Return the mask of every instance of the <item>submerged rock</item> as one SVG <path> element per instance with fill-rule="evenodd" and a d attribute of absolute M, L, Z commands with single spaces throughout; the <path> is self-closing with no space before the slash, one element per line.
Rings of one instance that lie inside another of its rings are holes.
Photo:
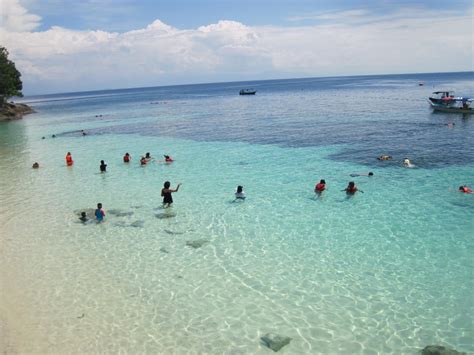
<path fill-rule="evenodd" d="M 261 341 L 268 347 L 274 351 L 276 352 L 280 350 L 283 347 L 289 344 L 292 339 L 292 338 L 275 334 L 271 333 L 268 333 L 261 337 Z"/>
<path fill-rule="evenodd" d="M 142 228 L 144 225 L 144 221 L 142 220 L 138 220 L 134 222 L 129 225 L 131 227 L 138 228 Z"/>
<path fill-rule="evenodd" d="M 155 214 L 156 218 L 160 219 L 164 219 L 176 217 L 177 214 L 174 212 L 165 212 L 161 213 Z"/>
<path fill-rule="evenodd" d="M 115 215 L 113 216 L 120 217 L 131 216 L 135 213 L 132 211 L 127 212 L 119 209 L 112 209 L 107 211 L 110 215 Z"/>
<path fill-rule="evenodd" d="M 425 355 L 466 355 L 466 353 L 464 352 L 460 352 L 456 350 L 448 348 L 443 346 L 435 345 L 429 345 L 422 349 L 420 354 Z"/>
<path fill-rule="evenodd" d="M 170 252 L 165 248 L 163 247 L 159 249 L 161 251 L 159 252 L 168 253 Z"/>
<path fill-rule="evenodd" d="M 209 240 L 201 239 L 197 240 L 191 241 L 186 241 L 186 246 L 189 246 L 196 249 L 201 247 L 206 244 L 209 243 Z"/>
<path fill-rule="evenodd" d="M 165 229 L 164 231 L 168 234 L 173 235 L 181 235 L 185 233 L 183 232 L 177 232 Z"/>

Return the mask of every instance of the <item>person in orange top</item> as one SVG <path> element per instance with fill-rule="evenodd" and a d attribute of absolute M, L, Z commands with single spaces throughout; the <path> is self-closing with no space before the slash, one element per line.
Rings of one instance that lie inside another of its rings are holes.
<path fill-rule="evenodd" d="M 68 152 L 66 156 L 66 162 L 68 166 L 69 166 L 73 165 L 74 161 L 73 162 L 72 156 L 70 152 Z"/>
<path fill-rule="evenodd" d="M 321 179 L 319 183 L 315 185 L 315 190 L 314 188 L 315 193 L 319 194 L 323 192 L 325 189 L 326 183 L 324 179 Z"/>

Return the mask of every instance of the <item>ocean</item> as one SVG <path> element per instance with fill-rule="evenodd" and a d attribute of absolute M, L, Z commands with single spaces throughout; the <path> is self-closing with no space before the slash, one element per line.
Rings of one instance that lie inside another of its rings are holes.
<path fill-rule="evenodd" d="M 26 102 L 38 112 L 18 121 L 0 124 L 0 191 L 2 318 L 6 352 L 33 353 L 271 354 L 260 338 L 270 332 L 292 339 L 279 354 L 414 354 L 431 343 L 474 354 L 473 195 L 457 192 L 460 185 L 474 186 L 474 116 L 432 112 L 426 98 L 435 90 L 451 89 L 460 95 L 474 97 L 474 72 L 293 79 L 97 91 L 25 97 L 17 102 Z M 171 208 L 163 208 L 160 194 L 164 181 L 182 184 Z M 107 217 L 104 223 L 80 223 L 78 213 L 94 209 L 101 202 Z M 349 197 L 343 191 L 351 180 L 363 191 Z M 243 185 L 246 201 L 234 201 L 236 186 Z M 325 178 L 327 190 L 315 196 L 314 184 Z M 238 96 L 241 88 L 256 88 L 256 96 Z M 147 151 L 155 158 L 143 167 L 138 161 Z M 71 152 L 75 165 L 66 167 L 65 153 Z M 107 173 L 99 173 L 100 160 L 107 162 Z M 126 151 L 133 157 L 128 165 L 121 160 Z M 401 163 L 408 157 L 414 166 L 408 169 Z M 173 157 L 174 163 L 163 163 L 165 153 Z M 393 158 L 383 162 L 376 158 L 385 153 Z M 30 168 L 35 161 L 41 168 Z"/>

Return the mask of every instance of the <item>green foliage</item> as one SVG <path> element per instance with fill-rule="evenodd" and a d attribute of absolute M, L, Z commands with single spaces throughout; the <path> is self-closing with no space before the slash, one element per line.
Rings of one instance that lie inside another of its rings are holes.
<path fill-rule="evenodd" d="M 21 74 L 16 68 L 14 62 L 8 59 L 8 52 L 6 48 L 0 46 L 0 104 L 5 103 L 8 98 L 12 96 L 23 96 L 21 92 L 22 88 Z"/>

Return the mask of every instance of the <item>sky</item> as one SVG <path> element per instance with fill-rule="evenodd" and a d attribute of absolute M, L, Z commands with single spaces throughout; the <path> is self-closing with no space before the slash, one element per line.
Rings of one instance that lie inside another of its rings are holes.
<path fill-rule="evenodd" d="M 473 4 L 471 0 L 453 0 L 449 2 L 434 0 L 213 0 L 0 0 L 0 46 L 6 47 L 22 76 L 25 95 L 137 87 L 268 79 L 357 75 L 435 72 L 473 71 Z"/>

